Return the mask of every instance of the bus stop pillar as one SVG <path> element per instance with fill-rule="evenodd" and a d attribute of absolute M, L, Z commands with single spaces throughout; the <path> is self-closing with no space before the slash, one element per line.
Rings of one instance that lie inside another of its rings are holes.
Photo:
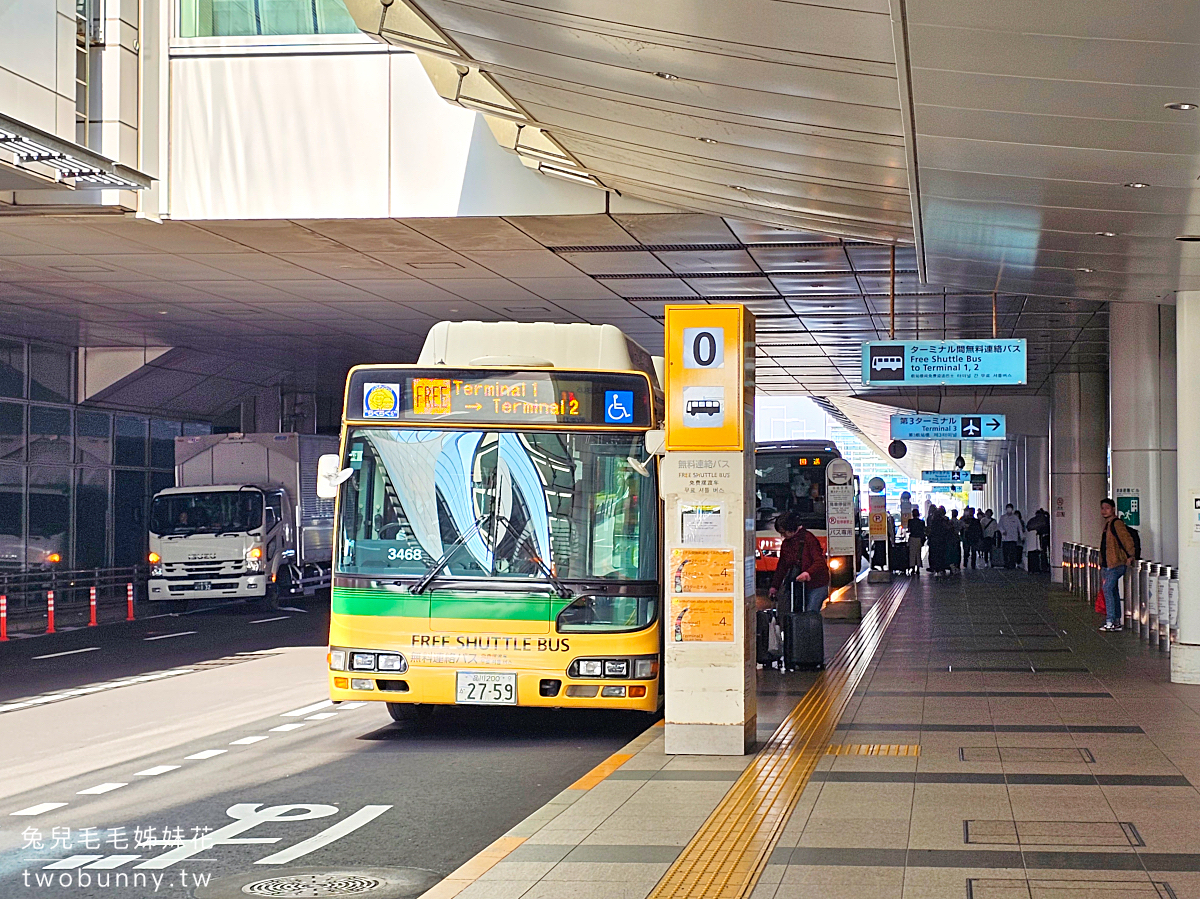
<path fill-rule="evenodd" d="M 659 472 L 664 503 L 665 751 L 670 754 L 741 755 L 753 749 L 756 740 L 755 577 L 754 557 L 755 497 L 753 406 L 755 349 L 753 315 L 742 306 L 666 306 L 666 452 Z"/>

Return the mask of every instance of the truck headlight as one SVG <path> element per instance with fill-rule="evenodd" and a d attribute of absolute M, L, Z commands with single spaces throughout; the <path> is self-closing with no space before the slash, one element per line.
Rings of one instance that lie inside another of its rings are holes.
<path fill-rule="evenodd" d="M 263 550 L 261 546 L 254 546 L 247 551 L 246 556 L 246 567 L 248 571 L 255 572 L 261 572 L 263 569 Z"/>

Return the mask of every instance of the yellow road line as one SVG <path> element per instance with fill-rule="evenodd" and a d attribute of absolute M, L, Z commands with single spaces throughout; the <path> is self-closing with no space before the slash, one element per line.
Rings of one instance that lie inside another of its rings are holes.
<path fill-rule="evenodd" d="M 666 873 L 647 899 L 744 899 L 753 890 L 786 823 L 820 758 L 825 755 L 840 716 L 869 666 L 874 654 L 907 589 L 907 581 L 897 583 L 867 612 L 857 630 L 747 768 Z"/>
<path fill-rule="evenodd" d="M 632 758 L 632 754 L 615 753 L 571 785 L 568 789 L 589 790 L 605 779 L 614 771 L 627 761 Z"/>
<path fill-rule="evenodd" d="M 421 899 L 452 899 L 464 890 L 524 842 L 527 838 L 505 836 L 498 839 L 423 894 Z"/>

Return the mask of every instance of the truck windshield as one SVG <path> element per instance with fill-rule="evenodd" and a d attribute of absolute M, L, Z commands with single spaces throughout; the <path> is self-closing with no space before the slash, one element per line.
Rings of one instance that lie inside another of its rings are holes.
<path fill-rule="evenodd" d="M 366 429 L 354 429 L 348 438 L 349 464 L 356 472 L 341 489 L 338 569 L 345 573 L 420 578 L 460 537 L 462 543 L 438 575 L 444 577 L 500 577 L 544 581 L 547 569 L 558 579 L 655 580 L 657 491 L 653 478 L 639 474 L 628 458 L 644 458 L 642 435 L 537 431 Z"/>
<path fill-rule="evenodd" d="M 154 498 L 151 513 L 150 530 L 158 536 L 201 533 L 243 532 L 259 528 L 263 519 L 263 494 L 257 490 L 226 491 L 160 495 Z"/>

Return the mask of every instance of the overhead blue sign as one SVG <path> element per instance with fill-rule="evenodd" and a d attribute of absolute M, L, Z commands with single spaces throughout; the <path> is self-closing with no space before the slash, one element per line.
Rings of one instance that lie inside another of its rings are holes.
<path fill-rule="evenodd" d="M 866 342 L 862 346 L 862 381 L 865 386 L 943 385 L 1024 385 L 1027 381 L 1027 345 L 1024 339 L 1003 340 Z"/>
<path fill-rule="evenodd" d="M 979 440 L 1002 439 L 1006 436 L 1006 415 L 917 415 L 895 414 L 890 416 L 891 440 Z"/>
<path fill-rule="evenodd" d="M 921 480 L 931 484 L 943 484 L 954 485 L 969 484 L 971 480 L 971 472 L 954 469 L 955 470 L 922 470 Z"/>

